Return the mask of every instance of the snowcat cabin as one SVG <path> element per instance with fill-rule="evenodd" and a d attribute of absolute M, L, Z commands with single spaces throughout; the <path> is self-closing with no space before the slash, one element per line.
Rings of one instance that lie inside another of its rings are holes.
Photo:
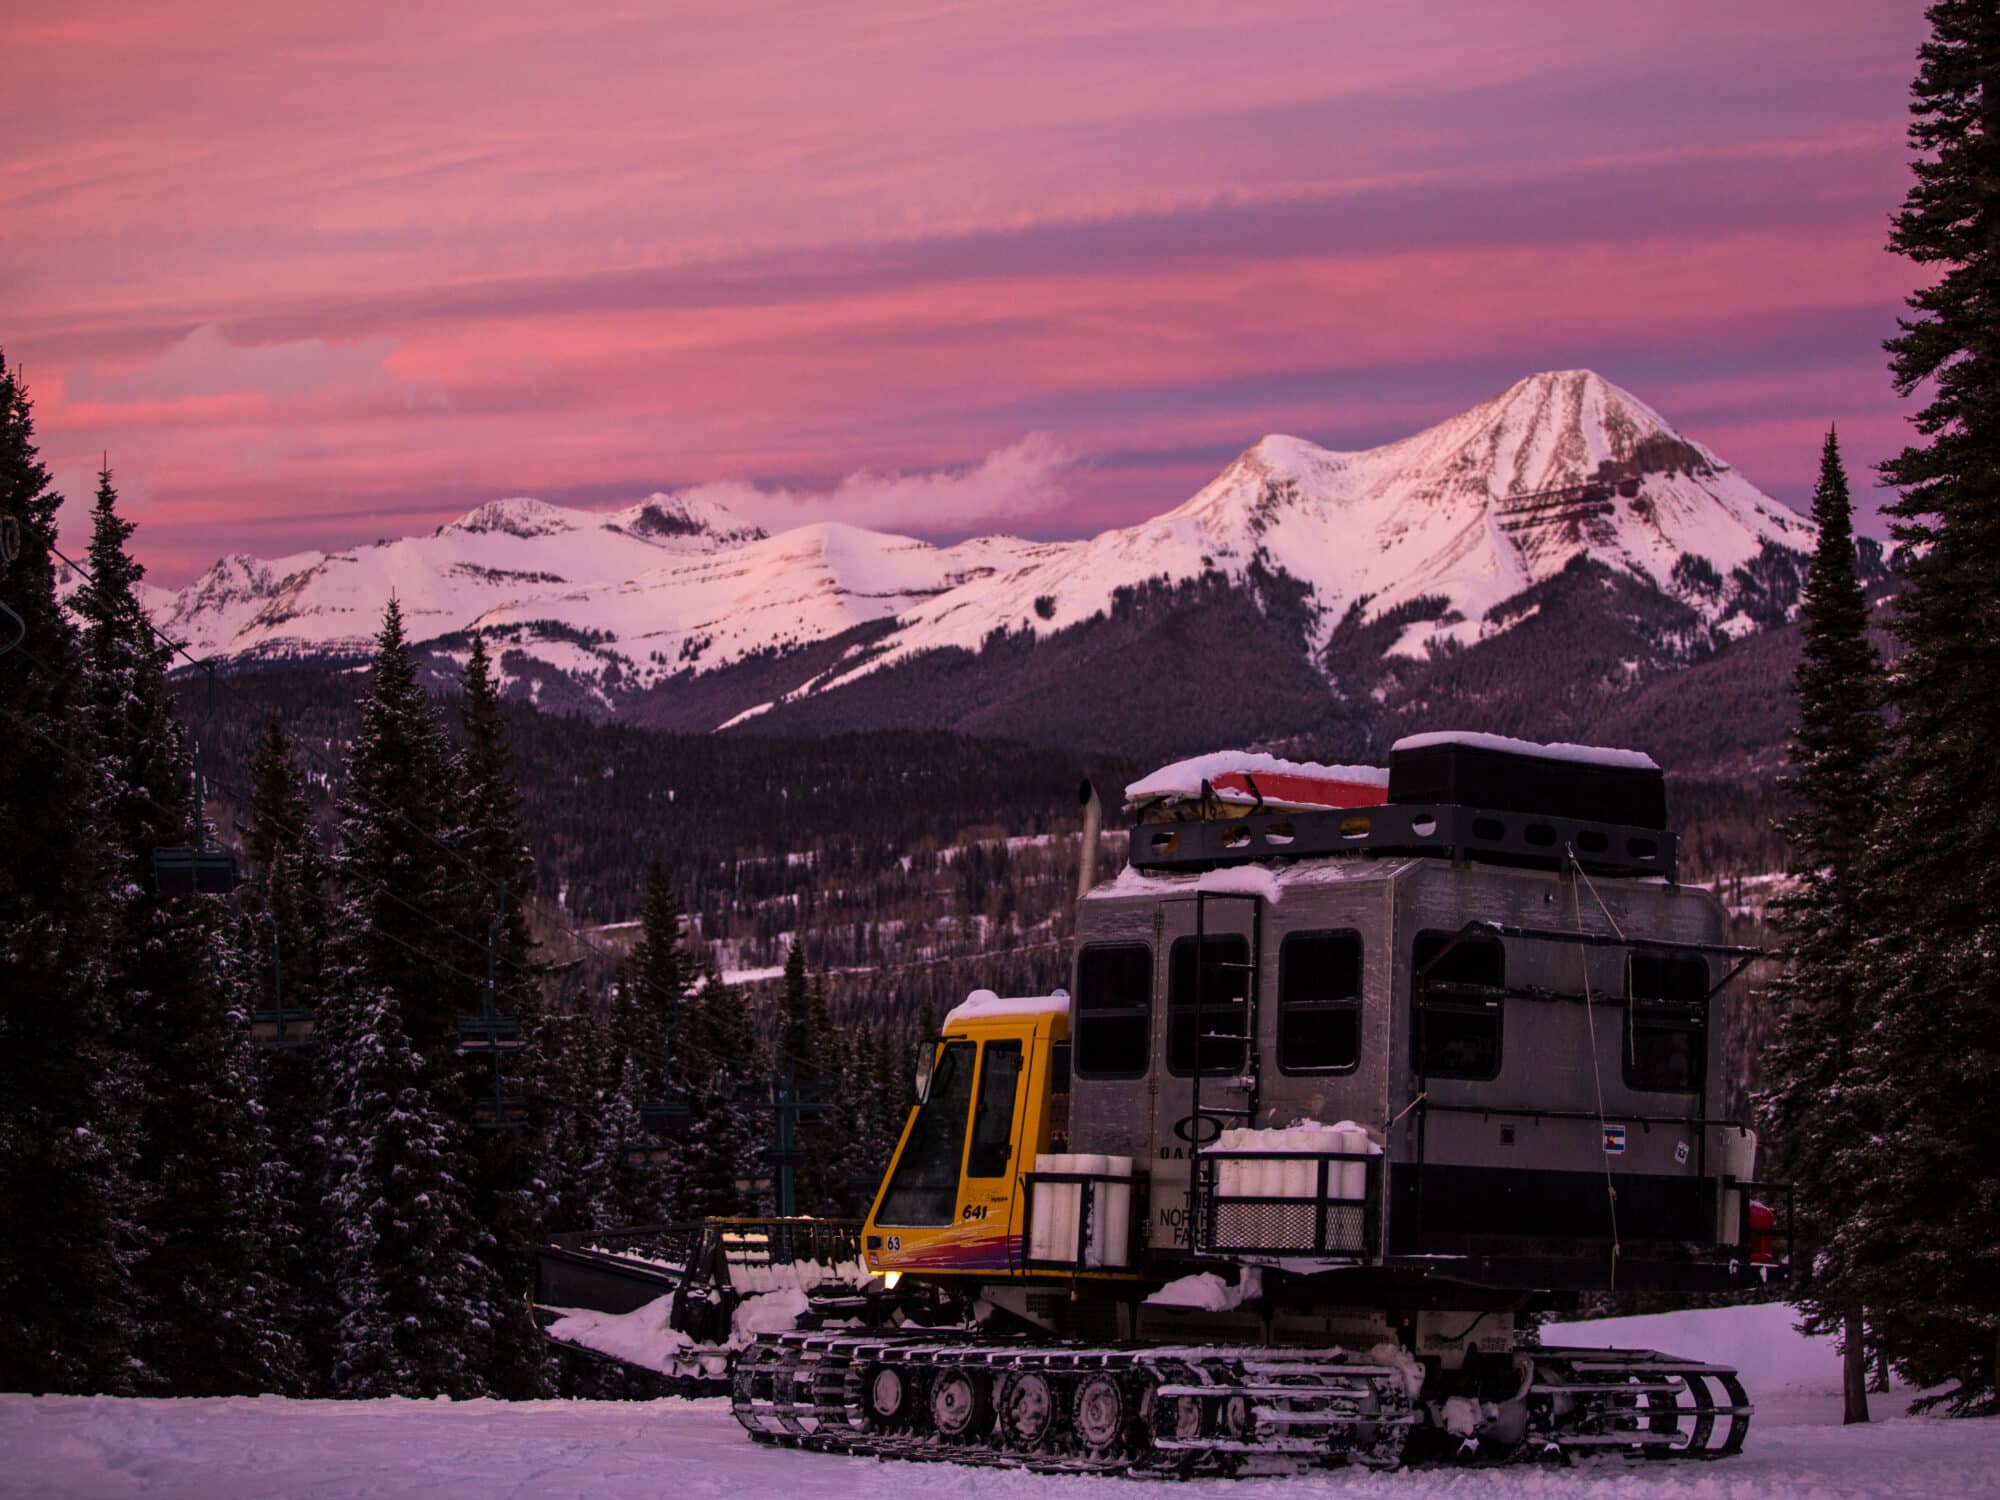
<path fill-rule="evenodd" d="M 1782 1275 L 1783 1241 L 1746 1238 L 1753 1196 L 1776 1203 L 1783 1190 L 1753 1183 L 1755 1134 L 1721 1115 L 1722 1035 L 1717 1009 L 1752 952 L 1729 945 L 1721 906 L 1708 891 L 1678 885 L 1661 771 L 1642 754 L 1444 734 L 1399 742 L 1388 770 L 1291 766 L 1256 755 L 1205 757 L 1133 785 L 1132 866 L 1080 902 L 1073 976 L 1073 1149 L 1133 1157 L 1149 1174 L 1142 1265 L 1163 1278 L 1218 1256 L 1323 1273 L 1364 1266 L 1506 1292 L 1568 1294 L 1601 1288 L 1716 1290 Z"/>
<path fill-rule="evenodd" d="M 1040 1156 L 1062 1146 L 1067 1124 L 1069 1077 L 1069 998 L 1065 995 L 1008 1000 L 980 990 L 947 1016 L 941 1034 L 919 1062 L 918 1095 L 863 1231 L 864 1262 L 873 1273 L 991 1277 L 1018 1273 L 1022 1268 L 1026 1210 L 1021 1180 Z"/>

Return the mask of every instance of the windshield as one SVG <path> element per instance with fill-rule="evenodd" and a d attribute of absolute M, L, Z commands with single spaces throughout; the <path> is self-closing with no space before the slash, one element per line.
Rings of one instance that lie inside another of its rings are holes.
<path fill-rule="evenodd" d="M 938 1058 L 925 1102 L 920 1107 L 877 1216 L 877 1223 L 906 1227 L 932 1227 L 952 1224 L 956 1212 L 960 1165 L 963 1160 L 972 1090 L 975 1046 L 971 1041 L 946 1043 Z"/>

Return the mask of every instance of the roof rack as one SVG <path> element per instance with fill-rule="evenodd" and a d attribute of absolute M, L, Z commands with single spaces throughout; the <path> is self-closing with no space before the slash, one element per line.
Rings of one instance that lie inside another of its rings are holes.
<path fill-rule="evenodd" d="M 1141 823 L 1132 827 L 1130 863 L 1140 870 L 1197 870 L 1282 859 L 1357 853 L 1374 855 L 1409 854 L 1541 868 L 1560 868 L 1573 850 L 1577 863 L 1594 874 L 1677 877 L 1678 838 L 1667 831 L 1545 814 L 1504 811 L 1457 805 L 1390 804 L 1365 808 L 1259 815 L 1208 822 Z"/>

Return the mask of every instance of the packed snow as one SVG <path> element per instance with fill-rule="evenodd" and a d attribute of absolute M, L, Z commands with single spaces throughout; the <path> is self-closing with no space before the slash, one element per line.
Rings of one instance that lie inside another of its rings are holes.
<path fill-rule="evenodd" d="M 669 1326 L 673 1294 L 668 1294 L 622 1315 L 587 1309 L 567 1309 L 547 1330 L 552 1338 L 591 1349 L 627 1363 L 670 1375 L 680 1368 L 691 1343 L 688 1335 Z"/>
<path fill-rule="evenodd" d="M 1252 895 L 1271 903 L 1281 902 L 1286 891 L 1295 887 L 1333 884 L 1357 878 L 1381 878 L 1403 868 L 1402 864 L 1382 860 L 1358 861 L 1351 857 L 1321 856 L 1282 865 L 1239 865 L 1198 872 L 1176 871 L 1147 871 L 1126 864 L 1115 878 L 1095 886 L 1084 899 L 1093 901 L 1137 897 L 1153 900 L 1195 894 Z"/>
<path fill-rule="evenodd" d="M 1167 1283 L 1144 1299 L 1148 1305 L 1213 1312 L 1231 1311 L 1261 1293 L 1261 1270 L 1246 1266 L 1234 1282 L 1215 1273 L 1205 1272 L 1191 1274 Z"/>
<path fill-rule="evenodd" d="M 736 1308 L 732 1318 L 732 1331 L 734 1338 L 747 1342 L 757 1336 L 791 1331 L 808 1308 L 809 1302 L 805 1292 L 796 1288 L 769 1291 L 746 1297 Z"/>
<path fill-rule="evenodd" d="M 1263 752 L 1239 751 L 1217 751 L 1166 765 L 1125 787 L 1126 806 L 1166 797 L 1186 797 L 1198 795 L 1204 783 L 1212 785 L 1225 775 L 1286 776 L 1317 782 L 1343 783 L 1366 787 L 1387 787 L 1388 771 L 1374 766 L 1327 765 L 1290 761 Z M 1250 805 L 1257 800 L 1249 791 L 1215 785 L 1214 792 L 1219 801 Z"/>
<path fill-rule="evenodd" d="M 305 1402 L 274 1398 L 178 1400 L 0 1396 L 0 1497 L 39 1500 L 234 1500 L 283 1495 L 329 1500 L 659 1500 L 714 1500 L 774 1492 L 793 1500 L 899 1500 L 937 1486 L 975 1487 L 990 1500 L 1116 1500 L 1144 1492 L 1129 1481 L 966 1470 L 810 1454 L 752 1444 L 719 1400 L 636 1403 L 445 1401 Z M 1745 1500 L 1793 1496 L 1824 1500 L 1932 1500 L 2000 1494 L 2000 1421 L 1907 1417 L 1908 1391 L 1873 1398 L 1874 1424 L 1840 1426 L 1839 1359 L 1830 1341 L 1799 1337 L 1788 1308 L 1772 1305 L 1557 1326 L 1544 1331 L 1546 1343 L 1653 1348 L 1736 1361 L 1760 1410 L 1744 1454 L 1715 1464 L 1640 1464 L 1605 1458 L 1576 1467 L 1434 1468 L 1389 1474 L 1339 1470 L 1278 1479 L 1206 1480 L 1157 1488 L 1181 1500 Z M 1366 1351 L 1377 1362 L 1396 1362 L 1397 1350 Z"/>
<path fill-rule="evenodd" d="M 1392 744 L 1391 753 L 1417 750 L 1443 745 L 1452 745 L 1511 753 L 1544 759 L 1625 769 L 1659 770 L 1651 755 L 1639 751 L 1560 742 L 1545 744 L 1481 732 L 1459 731 L 1438 731 L 1403 737 Z"/>
<path fill-rule="evenodd" d="M 975 990 L 945 1016 L 943 1027 L 947 1030 L 960 1023 L 996 1018 L 1036 1016 L 1050 1014 L 1068 1014 L 1070 1007 L 1070 998 L 1066 992 L 1059 991 L 1049 996 L 1029 997 L 1002 997 L 990 990 Z"/>

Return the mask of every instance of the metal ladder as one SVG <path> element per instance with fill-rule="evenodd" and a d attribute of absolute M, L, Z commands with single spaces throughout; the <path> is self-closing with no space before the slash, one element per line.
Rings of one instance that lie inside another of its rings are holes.
<path fill-rule="evenodd" d="M 1193 1034 L 1187 1210 L 1188 1241 L 1190 1252 L 1196 1244 L 1197 1186 L 1199 1178 L 1194 1157 L 1207 1142 L 1203 1122 L 1207 1116 L 1236 1116 L 1248 1125 L 1255 1120 L 1260 1076 L 1259 1022 L 1260 974 L 1263 898 L 1251 893 L 1213 893 L 1198 890 L 1195 895 Z M 1210 1106 L 1205 1112 L 1202 1099 L 1203 1045 L 1210 1042 L 1241 1044 L 1244 1050 L 1244 1078 L 1248 1084 L 1243 1106 Z M 1247 964 L 1210 959 L 1206 952 L 1206 905 L 1211 901 L 1249 901 L 1252 905 Z M 1210 969 L 1246 975 L 1242 1035 L 1206 1032 L 1205 977 Z M 1172 1053 L 1172 963 L 1169 957 L 1168 1052 Z"/>

